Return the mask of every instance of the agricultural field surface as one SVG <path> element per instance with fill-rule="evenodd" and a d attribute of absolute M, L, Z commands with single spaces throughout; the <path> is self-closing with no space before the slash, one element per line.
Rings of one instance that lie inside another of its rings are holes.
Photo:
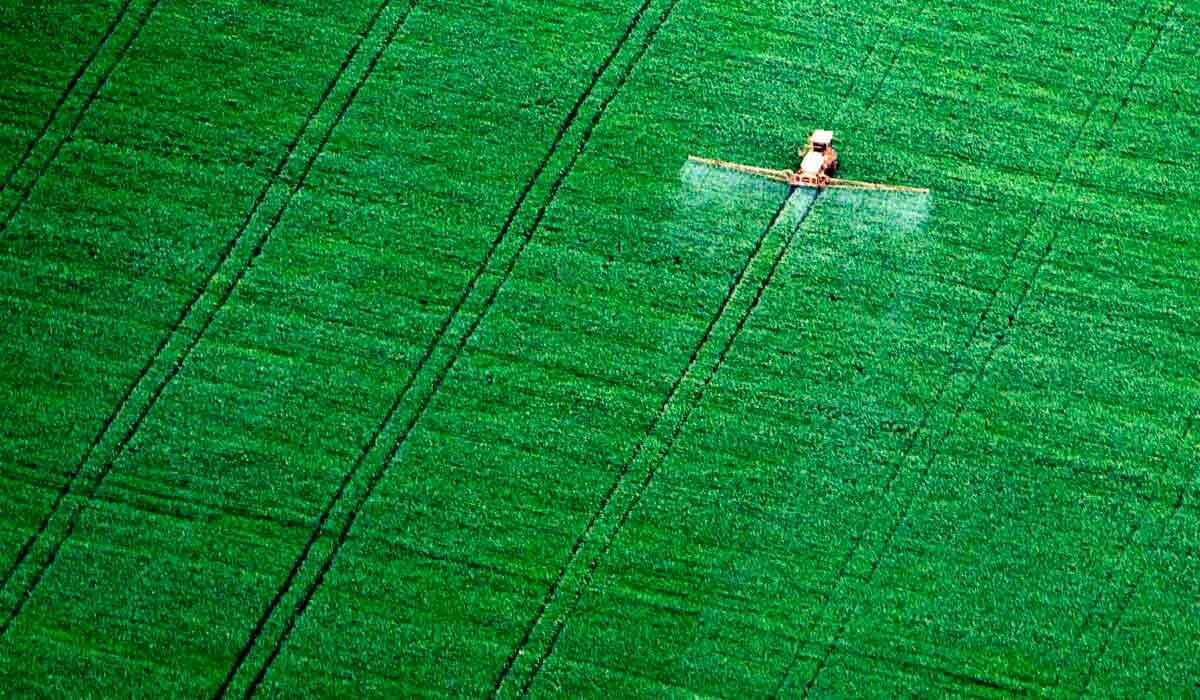
<path fill-rule="evenodd" d="M 109 0 L 0 3 L 0 696 L 14 698 L 681 697 L 896 698 L 923 697 L 1200 698 L 1200 0 L 860 0 L 342 0 Z M 689 155 L 792 169 L 812 129 L 833 129 L 844 178 L 925 188 L 929 192 L 802 188 L 690 160 Z"/>

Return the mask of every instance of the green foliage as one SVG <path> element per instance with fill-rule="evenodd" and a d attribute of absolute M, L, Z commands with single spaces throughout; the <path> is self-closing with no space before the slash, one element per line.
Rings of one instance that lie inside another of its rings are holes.
<path fill-rule="evenodd" d="M 179 3 L 143 1 L 0 10 L 7 56 L 0 107 L 0 167 L 13 171 L 0 195 L 0 394 L 0 681 L 12 696 L 348 696 L 609 695 L 901 697 L 940 694 L 1184 695 L 1196 686 L 1195 390 L 1197 172 L 1191 159 L 1200 140 L 1195 9 L 1185 4 L 1017 4 L 725 2 L 697 0 L 555 4 L 528 2 Z M 809 128 L 836 129 L 845 177 L 931 187 L 931 195 L 801 191 L 685 163 L 688 153 L 787 168 Z"/>

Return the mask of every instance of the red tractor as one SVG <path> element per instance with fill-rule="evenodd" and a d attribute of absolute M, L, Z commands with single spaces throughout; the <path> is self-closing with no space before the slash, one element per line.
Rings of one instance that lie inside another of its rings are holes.
<path fill-rule="evenodd" d="M 836 150 L 832 147 L 833 132 L 829 130 L 815 130 L 810 136 L 806 148 L 797 152 L 801 158 L 799 172 L 793 172 L 788 183 L 794 186 L 804 186 L 822 188 L 830 184 L 831 177 L 838 167 L 838 158 Z"/>
<path fill-rule="evenodd" d="M 925 188 L 906 187 L 832 178 L 838 167 L 838 155 L 832 145 L 833 132 L 829 130 L 815 130 L 811 134 L 805 147 L 798 152 L 802 160 L 798 170 L 777 170 L 717 160 L 688 156 L 691 161 L 768 178 L 794 187 L 852 189 L 915 192 L 919 193 L 928 192 Z"/>

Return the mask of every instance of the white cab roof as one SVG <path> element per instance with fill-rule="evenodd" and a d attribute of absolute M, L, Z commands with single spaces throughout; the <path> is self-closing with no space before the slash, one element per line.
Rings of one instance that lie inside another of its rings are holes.
<path fill-rule="evenodd" d="M 833 137 L 833 132 L 830 130 L 815 130 L 812 134 L 811 138 L 812 142 L 816 143 L 831 144 Z"/>

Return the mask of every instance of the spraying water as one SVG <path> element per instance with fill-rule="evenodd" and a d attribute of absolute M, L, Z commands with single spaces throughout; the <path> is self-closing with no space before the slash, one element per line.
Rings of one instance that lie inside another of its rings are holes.
<path fill-rule="evenodd" d="M 922 192 L 840 189 L 822 190 L 819 206 L 830 215 L 853 226 L 869 225 L 880 228 L 880 234 L 902 239 L 923 228 L 928 219 L 932 205 L 932 195 L 928 192 Z M 786 184 L 739 171 L 707 165 L 688 160 L 684 162 L 680 170 L 681 192 L 681 204 L 686 208 L 721 206 L 722 203 L 748 199 L 763 201 L 773 198 L 777 201 L 788 196 L 791 188 Z"/>
<path fill-rule="evenodd" d="M 901 321 L 913 312 L 911 286 L 936 277 L 936 270 L 929 269 L 931 262 L 926 232 L 933 205 L 933 195 L 926 191 L 900 191 L 830 188 L 820 191 L 811 216 L 797 232 L 784 265 L 793 281 L 782 284 L 837 297 L 848 295 L 864 300 L 878 317 Z M 797 217 L 795 211 L 808 203 L 814 190 L 799 187 L 795 192 L 786 184 L 736 170 L 687 161 L 680 170 L 681 203 L 693 212 L 723 210 L 731 216 L 746 216 L 747 208 L 765 215 L 787 198 L 787 207 L 778 219 L 778 226 L 792 226 Z M 796 288 L 778 291 L 784 295 L 796 293 Z"/>
<path fill-rule="evenodd" d="M 712 206 L 740 198 L 748 198 L 756 200 L 773 198 L 777 201 L 788 195 L 789 185 L 735 171 L 703 165 L 689 160 L 684 162 L 680 170 L 681 192 L 681 204 L 688 208 Z"/>

